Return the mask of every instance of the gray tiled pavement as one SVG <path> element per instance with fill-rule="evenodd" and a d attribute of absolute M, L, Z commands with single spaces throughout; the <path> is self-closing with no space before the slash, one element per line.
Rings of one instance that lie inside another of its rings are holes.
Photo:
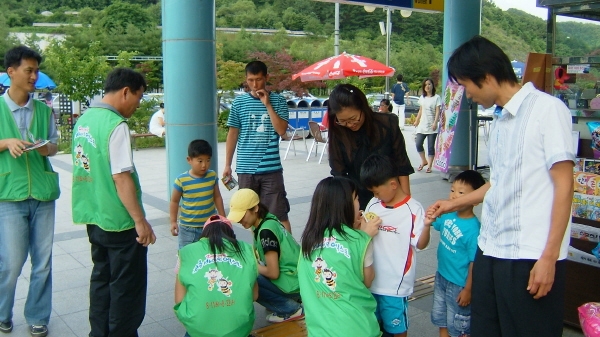
<path fill-rule="evenodd" d="M 139 331 L 141 337 L 182 337 L 185 331 L 173 314 L 173 303 L 174 265 L 178 239 L 171 236 L 169 230 L 168 193 L 171 183 L 167 181 L 166 151 L 163 147 L 134 151 L 134 160 L 140 175 L 147 218 L 153 226 L 157 239 L 156 244 L 150 247 L 148 258 L 148 291 L 146 317 Z M 71 155 L 57 155 L 51 159 L 55 169 L 60 175 L 62 197 L 57 201 L 55 239 L 53 254 L 53 309 L 49 327 L 51 337 L 84 337 L 89 333 L 88 312 L 89 300 L 88 296 L 89 278 L 91 270 L 90 247 L 84 227 L 73 225 L 71 219 Z M 312 156 L 309 162 L 305 161 L 307 153 L 301 141 L 296 141 L 297 156 L 291 149 L 287 159 L 283 162 L 286 187 L 291 207 L 290 218 L 294 237 L 299 240 L 308 216 L 312 194 L 317 183 L 330 174 L 325 154 L 323 163 L 319 165 L 318 158 Z M 411 189 L 414 197 L 426 207 L 436 200 L 448 196 L 449 184 L 436 173 L 427 174 L 422 171 L 411 176 Z M 409 316 L 409 335 L 414 336 L 437 336 L 437 329 L 430 324 L 431 295 L 410 303 Z M 29 337 L 23 316 L 23 309 L 27 292 L 30 266 L 27 261 L 17 287 L 14 319 L 15 329 L 9 337 Z M 433 230 L 431 243 L 428 248 L 417 253 L 417 278 L 433 274 L 437 268 L 436 251 L 440 236 Z M 419 162 L 412 135 L 412 128 L 408 127 L 404 133 L 410 159 L 415 167 Z M 254 304 L 257 310 L 255 328 L 265 326 L 265 311 L 260 305 Z M 224 143 L 219 143 L 218 148 L 219 175 L 224 163 Z M 250 233 L 238 225 L 235 232 L 244 241 L 251 241 Z M 221 187 L 226 209 L 232 193 Z M 566 329 L 564 336 L 582 336 L 581 332 Z M 485 143 L 480 141 L 481 158 L 485 157 Z M 283 142 L 281 146 L 282 157 L 287 143 Z M 479 164 L 485 163 L 485 159 L 480 159 Z M 312 140 L 306 140 L 309 148 Z"/>

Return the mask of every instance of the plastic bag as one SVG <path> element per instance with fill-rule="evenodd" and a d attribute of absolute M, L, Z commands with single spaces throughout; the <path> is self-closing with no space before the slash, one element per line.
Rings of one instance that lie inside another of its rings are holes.
<path fill-rule="evenodd" d="M 596 302 L 590 302 L 584 304 L 578 308 L 579 319 L 580 321 L 581 327 L 585 337 L 600 337 L 600 303 Z"/>
<path fill-rule="evenodd" d="M 592 149 L 599 151 L 600 151 L 600 122 L 589 122 L 585 124 L 587 124 L 590 132 L 592 141 L 591 145 Z"/>
<path fill-rule="evenodd" d="M 592 249 L 592 253 L 596 258 L 600 260 L 600 242 L 596 247 Z"/>

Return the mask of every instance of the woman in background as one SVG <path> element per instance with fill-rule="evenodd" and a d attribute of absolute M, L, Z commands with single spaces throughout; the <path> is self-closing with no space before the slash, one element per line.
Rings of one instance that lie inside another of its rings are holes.
<path fill-rule="evenodd" d="M 391 103 L 389 99 L 382 99 L 380 102 L 379 108 L 378 112 L 383 113 L 388 113 L 392 112 L 392 108 Z"/>
<path fill-rule="evenodd" d="M 419 97 L 420 108 L 414 124 L 416 127 L 416 140 L 415 140 L 417 151 L 421 158 L 421 163 L 416 170 L 420 171 L 427 166 L 426 173 L 431 173 L 435 152 L 435 141 L 437 134 L 438 121 L 440 116 L 441 98 L 436 93 L 435 85 L 431 79 L 427 78 L 422 82 L 422 96 Z M 423 145 L 425 138 L 427 138 L 428 150 L 427 149 L 428 159 L 426 159 Z"/>

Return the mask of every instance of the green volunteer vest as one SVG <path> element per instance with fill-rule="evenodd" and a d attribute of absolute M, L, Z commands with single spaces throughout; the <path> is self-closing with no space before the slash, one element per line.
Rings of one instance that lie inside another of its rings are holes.
<path fill-rule="evenodd" d="M 202 238 L 197 242 L 187 245 L 179 251 L 180 263 L 178 278 L 187 291 L 182 302 L 174 306 L 175 314 L 192 337 L 247 337 L 252 329 L 255 317 L 253 302 L 253 289 L 258 273 L 257 265 L 251 245 L 244 242 L 238 241 L 241 249 L 243 258 L 235 254 L 231 243 L 227 241 L 225 252 L 217 252 L 216 264 L 207 238 Z"/>
<path fill-rule="evenodd" d="M 94 224 L 106 231 L 118 232 L 130 229 L 136 225 L 118 196 L 111 172 L 109 152 L 109 144 L 110 136 L 115 128 L 121 123 L 125 121 L 124 117 L 110 110 L 102 108 L 89 108 L 78 120 L 73 130 L 72 152 L 73 166 L 72 205 L 73 223 L 78 224 Z M 138 202 L 143 212 L 143 206 L 141 198 L 141 190 L 138 175 L 135 169 L 131 174 L 136 190 Z M 123 146 L 130 146 L 129 142 Z"/>
<path fill-rule="evenodd" d="M 376 301 L 364 283 L 363 263 L 368 243 L 372 240 L 367 234 L 361 231 L 356 231 L 348 227 L 347 232 L 348 240 L 344 239 L 337 231 L 333 231 L 333 235 L 325 235 L 323 249 L 318 248 L 312 251 L 309 260 L 300 255 L 298 263 L 298 275 L 300 286 L 300 292 L 305 311 L 305 316 L 308 335 L 314 337 L 337 336 L 351 336 L 372 337 L 382 335 L 375 315 Z"/>
<path fill-rule="evenodd" d="M 26 152 L 16 159 L 12 157 L 9 150 L 0 152 L 0 201 L 20 201 L 30 198 L 41 201 L 49 201 L 56 200 L 60 195 L 59 180 L 58 173 L 54 172 L 49 160 L 34 150 Z M 34 100 L 34 109 L 29 131 L 38 139 L 48 139 L 48 133 L 49 123 L 52 119 L 52 110 L 40 101 Z M 0 96 L 0 125 L 3 139 L 12 138 L 22 139 L 21 135 L 12 113 L 2 96 Z"/>
<path fill-rule="evenodd" d="M 275 215 L 268 213 L 263 220 L 255 230 L 255 246 L 257 250 L 260 261 L 266 264 L 264 253 L 260 240 L 260 231 L 267 229 L 272 231 L 276 236 L 279 242 L 280 247 L 279 264 L 280 274 L 277 280 L 269 280 L 285 293 L 295 293 L 299 292 L 298 276 L 297 271 L 297 261 L 300 250 L 300 246 L 291 235 L 278 220 Z"/>

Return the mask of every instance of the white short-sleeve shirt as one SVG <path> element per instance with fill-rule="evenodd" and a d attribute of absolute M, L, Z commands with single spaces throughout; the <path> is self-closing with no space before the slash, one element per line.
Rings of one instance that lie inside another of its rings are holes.
<path fill-rule="evenodd" d="M 424 96 L 419 96 L 419 102 L 421 109 L 421 116 L 420 121 L 416 129 L 416 133 L 425 134 L 430 134 L 437 133 L 437 128 L 433 131 L 433 124 L 435 117 L 437 107 L 441 107 L 441 97 L 436 94 L 430 97 Z"/>
<path fill-rule="evenodd" d="M 536 89 L 531 83 L 527 83 L 516 93 L 504 107 L 500 116 L 494 117 L 491 127 L 489 138 L 490 188 L 484 198 L 481 223 L 482 224 L 478 244 L 484 255 L 506 259 L 539 259 L 544 249 L 549 235 L 553 197 L 554 197 L 553 183 L 549 171 L 555 163 L 563 161 L 574 161 L 575 156 L 571 136 L 572 124 L 570 112 L 562 101 Z M 570 232 L 567 227 L 558 259 L 566 259 Z"/>
<path fill-rule="evenodd" d="M 109 142 L 109 151 L 111 170 L 111 174 L 116 174 L 129 171 L 130 172 L 134 172 L 134 166 L 133 162 L 130 138 L 130 132 L 127 123 L 122 122 L 115 128 L 111 134 Z"/>

